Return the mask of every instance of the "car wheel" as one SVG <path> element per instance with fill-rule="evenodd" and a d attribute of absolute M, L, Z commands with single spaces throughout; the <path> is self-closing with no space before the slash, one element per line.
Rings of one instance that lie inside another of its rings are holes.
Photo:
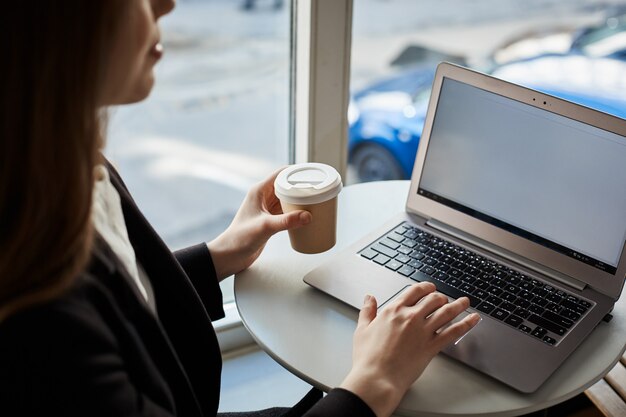
<path fill-rule="evenodd" d="M 369 144 L 361 147 L 356 150 L 351 159 L 351 163 L 353 166 L 358 182 L 366 182 L 384 180 L 395 180 L 403 178 L 403 174 L 399 164 L 390 152 L 381 146 Z"/>

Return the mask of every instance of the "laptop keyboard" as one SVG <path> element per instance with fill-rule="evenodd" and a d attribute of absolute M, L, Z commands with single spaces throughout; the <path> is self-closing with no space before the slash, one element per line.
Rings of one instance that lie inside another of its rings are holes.
<path fill-rule="evenodd" d="M 363 257 L 415 281 L 429 281 L 436 285 L 438 291 L 453 298 L 468 297 L 473 308 L 484 315 L 488 315 L 520 331 L 551 345 L 557 344 L 581 317 L 592 307 L 592 303 L 547 283 L 527 276 L 519 272 L 415 227 L 405 222 L 358 253 Z"/>

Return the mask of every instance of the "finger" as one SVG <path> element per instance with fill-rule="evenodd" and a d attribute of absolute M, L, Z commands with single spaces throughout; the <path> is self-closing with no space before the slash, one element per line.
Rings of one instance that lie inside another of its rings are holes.
<path fill-rule="evenodd" d="M 396 303 L 405 306 L 412 306 L 414 305 L 425 296 L 435 291 L 436 289 L 435 285 L 431 283 L 427 282 L 423 282 L 412 285 L 399 296 Z"/>
<path fill-rule="evenodd" d="M 450 322 L 455 318 L 462 312 L 469 307 L 469 299 L 466 297 L 462 297 L 452 302 L 447 304 L 443 306 L 433 313 L 428 319 L 430 327 L 434 330 L 439 329 L 444 326 Z"/>
<path fill-rule="evenodd" d="M 367 327 L 376 316 L 377 314 L 377 303 L 376 298 L 370 295 L 366 295 L 363 306 L 359 314 L 357 328 Z"/>
<path fill-rule="evenodd" d="M 429 294 L 422 298 L 420 302 L 418 302 L 415 308 L 418 315 L 424 318 L 428 317 L 443 306 L 448 304 L 448 297 L 438 292 L 434 292 Z"/>
<path fill-rule="evenodd" d="M 480 316 L 476 313 L 472 313 L 459 322 L 455 323 L 441 331 L 436 337 L 436 349 L 440 350 L 460 338 L 472 329 L 480 320 Z"/>

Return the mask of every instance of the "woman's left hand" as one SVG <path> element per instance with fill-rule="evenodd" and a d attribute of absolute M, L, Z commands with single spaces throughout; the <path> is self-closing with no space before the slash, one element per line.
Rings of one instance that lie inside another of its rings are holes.
<path fill-rule="evenodd" d="M 293 211 L 287 214 L 283 214 L 280 203 L 274 192 L 274 180 L 282 169 L 275 172 L 267 179 L 253 186 L 247 194 L 242 204 L 229 227 L 219 236 L 207 244 L 212 256 L 218 279 L 220 280 L 246 269 L 258 258 L 269 238 L 276 233 L 285 230 L 296 228 L 311 223 L 311 214 L 304 210 Z"/>

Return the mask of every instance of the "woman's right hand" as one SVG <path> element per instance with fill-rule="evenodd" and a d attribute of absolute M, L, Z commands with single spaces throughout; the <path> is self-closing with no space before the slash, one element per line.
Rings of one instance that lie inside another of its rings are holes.
<path fill-rule="evenodd" d="M 430 283 L 421 283 L 413 285 L 402 293 L 399 297 L 377 315 L 377 302 L 373 297 L 367 296 L 359 316 L 358 324 L 354 336 L 352 369 L 341 386 L 357 395 L 369 405 L 378 417 L 389 416 L 393 412 L 408 389 L 421 374 L 435 355 L 449 344 L 460 338 L 479 322 L 480 318 L 476 313 L 469 315 L 459 322 L 449 325 L 451 321 L 469 306 L 469 300 L 464 297 L 449 303 L 447 297 L 435 291 L 435 286 Z"/>

